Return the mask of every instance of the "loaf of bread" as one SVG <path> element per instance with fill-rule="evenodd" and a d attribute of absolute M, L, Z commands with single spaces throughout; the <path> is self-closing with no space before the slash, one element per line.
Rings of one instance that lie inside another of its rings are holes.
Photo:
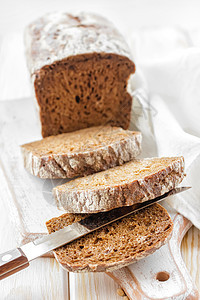
<path fill-rule="evenodd" d="M 71 213 L 91 213 L 110 210 L 119 207 L 132 205 L 136 203 L 143 202 L 160 196 L 177 186 L 181 182 L 184 177 L 184 161 L 183 157 L 174 157 L 164 158 L 149 158 L 138 160 L 134 160 L 117 167 L 84 177 L 73 180 L 62 185 L 58 186 L 53 189 L 53 194 L 59 208 Z"/>
<path fill-rule="evenodd" d="M 171 235 L 173 227 L 173 224 L 169 215 L 165 209 L 157 203 L 145 209 L 143 209 L 111 224 L 57 249 L 54 252 L 55 256 L 59 263 L 69 271 L 78 272 L 94 271 L 98 272 L 109 271 L 122 267 L 137 261 L 154 252 L 160 247 L 167 242 Z M 83 219 L 88 215 L 80 214 L 65 214 L 59 217 L 49 220 L 46 224 L 49 233 L 54 232 L 82 219 Z"/>
<path fill-rule="evenodd" d="M 141 135 L 139 132 L 135 132 L 123 129 L 119 127 L 113 127 L 109 126 L 104 126 L 92 127 L 69 133 L 65 133 L 55 136 L 46 137 L 42 140 L 26 144 L 21 146 L 21 150 L 23 155 L 24 163 L 25 168 L 32 174 L 41 178 L 71 178 L 77 176 L 83 176 L 107 169 L 122 164 L 135 158 L 141 152 Z"/>
<path fill-rule="evenodd" d="M 73 15 L 65 13 L 52 13 L 38 19 L 27 27 L 25 33 L 25 41 L 27 62 L 33 83 L 41 121 L 43 137 L 69 132 L 88 127 L 109 124 L 127 129 L 129 125 L 132 99 L 127 90 L 128 80 L 131 74 L 135 73 L 135 66 L 131 59 L 131 56 L 127 45 L 123 38 L 111 23 L 102 17 L 89 13 L 81 13 L 77 15 Z"/>

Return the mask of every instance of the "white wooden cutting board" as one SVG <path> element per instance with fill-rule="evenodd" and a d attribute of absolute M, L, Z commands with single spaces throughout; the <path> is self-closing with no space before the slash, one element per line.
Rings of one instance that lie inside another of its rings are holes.
<path fill-rule="evenodd" d="M 41 138 L 40 131 L 33 105 L 31 99 L 25 99 L 6 103 L 0 103 L 0 167 L 3 173 L 4 178 L 9 186 L 10 195 L 7 200 L 7 204 L 9 209 L 9 214 L 16 230 L 16 237 L 19 245 L 47 232 L 45 225 L 45 221 L 53 217 L 60 215 L 61 213 L 56 207 L 51 194 L 51 191 L 54 186 L 66 181 L 64 180 L 42 180 L 27 173 L 24 169 L 19 145 L 28 142 Z M 181 216 L 177 215 L 175 222 L 175 228 L 173 237 L 170 243 L 159 250 L 151 256 L 129 267 L 107 274 L 118 282 L 124 289 L 131 299 L 198 299 L 197 291 L 185 267 L 180 255 L 180 242 L 183 236 L 191 224 Z M 81 299 L 81 290 L 77 290 L 73 287 L 82 275 L 70 274 L 70 283 L 74 292 L 73 299 Z M 162 282 L 155 278 L 159 272 L 167 272 L 170 276 L 168 280 Z M 87 286 L 98 277 L 100 278 L 96 282 L 102 282 L 102 274 L 91 274 L 88 278 Z M 170 212 L 174 218 L 175 214 L 172 209 Z M 3 185 L 0 185 L 1 190 Z"/>

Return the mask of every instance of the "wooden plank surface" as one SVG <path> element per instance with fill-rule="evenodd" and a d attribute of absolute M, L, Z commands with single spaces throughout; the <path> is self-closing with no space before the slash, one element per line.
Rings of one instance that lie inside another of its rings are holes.
<path fill-rule="evenodd" d="M 192 227 L 189 231 L 188 231 L 183 239 L 181 247 L 182 253 L 183 258 L 188 269 L 199 291 L 200 291 L 200 230 L 199 230 L 193 226 Z"/>

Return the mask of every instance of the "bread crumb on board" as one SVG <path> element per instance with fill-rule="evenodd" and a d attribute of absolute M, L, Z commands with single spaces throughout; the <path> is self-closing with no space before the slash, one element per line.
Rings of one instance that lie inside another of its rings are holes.
<path fill-rule="evenodd" d="M 122 297 L 124 297 L 121 299 L 125 300 L 129 300 L 128 295 L 127 297 L 123 289 L 119 288 L 117 290 L 117 294 Z"/>
<path fill-rule="evenodd" d="M 117 294 L 122 297 L 122 296 L 126 296 L 125 295 L 124 291 L 120 288 L 117 289 Z"/>

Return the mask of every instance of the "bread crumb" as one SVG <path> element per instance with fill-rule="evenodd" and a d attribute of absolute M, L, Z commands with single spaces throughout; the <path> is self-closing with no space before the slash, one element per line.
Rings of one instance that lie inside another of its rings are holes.
<path fill-rule="evenodd" d="M 117 289 L 117 294 L 120 296 L 125 296 L 125 295 L 124 291 L 120 288 Z"/>
<path fill-rule="evenodd" d="M 123 300 L 129 300 L 128 296 L 123 296 Z"/>

